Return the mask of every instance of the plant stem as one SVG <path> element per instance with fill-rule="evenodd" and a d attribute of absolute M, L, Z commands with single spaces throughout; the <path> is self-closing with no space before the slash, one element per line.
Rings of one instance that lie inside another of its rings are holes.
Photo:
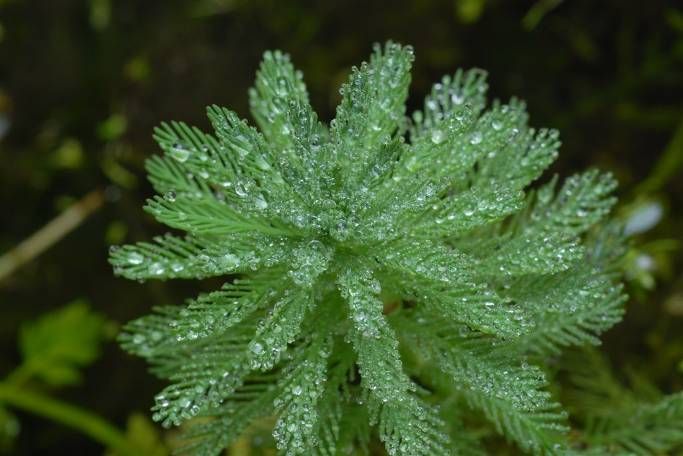
<path fill-rule="evenodd" d="M 116 449 L 125 454 L 136 454 L 135 450 L 127 441 L 123 433 L 113 425 L 99 416 L 79 407 L 61 401 L 39 393 L 20 388 L 0 382 L 0 402 L 4 403 L 53 420 L 75 429 L 108 447 Z"/>
<path fill-rule="evenodd" d="M 5 383 L 17 386 L 21 385 L 25 383 L 32 377 L 33 371 L 32 366 L 25 362 L 19 366 L 12 371 L 5 379 Z"/>
<path fill-rule="evenodd" d="M 102 206 L 104 199 L 102 190 L 94 190 L 75 203 L 28 238 L 23 241 L 10 251 L 0 256 L 0 280 L 4 279 L 21 266 L 36 257 L 78 226 L 93 212 Z"/>

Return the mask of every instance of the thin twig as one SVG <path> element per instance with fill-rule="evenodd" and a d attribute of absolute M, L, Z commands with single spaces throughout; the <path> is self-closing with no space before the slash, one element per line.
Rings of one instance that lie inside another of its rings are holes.
<path fill-rule="evenodd" d="M 102 206 L 104 199 L 102 190 L 94 190 L 75 203 L 28 238 L 0 257 L 0 281 L 10 275 L 17 269 L 39 255 L 81 224 L 90 214 Z"/>

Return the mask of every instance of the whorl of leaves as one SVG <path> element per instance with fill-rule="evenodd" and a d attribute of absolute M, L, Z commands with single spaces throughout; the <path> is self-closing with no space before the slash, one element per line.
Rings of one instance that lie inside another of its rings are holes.
<path fill-rule="evenodd" d="M 166 306 L 129 324 L 120 339 L 125 349 L 149 360 L 154 373 L 170 382 L 157 396 L 153 418 L 170 427 L 199 416 L 187 435 L 186 453 L 218 454 L 261 416 L 276 416 L 273 435 L 282 454 L 331 455 L 346 451 L 362 454 L 377 436 L 391 455 L 478 453 L 479 444 L 460 417 L 477 412 L 496 431 L 528 453 L 558 453 L 567 448 L 565 414 L 547 391 L 544 370 L 532 363 L 571 345 L 596 344 L 598 335 L 621 319 L 623 297 L 611 267 L 619 249 L 616 232 L 595 228 L 613 206 L 614 179 L 593 171 L 572 177 L 558 187 L 555 180 L 535 191 L 528 188 L 556 158 L 559 143 L 557 131 L 529 128 L 523 101 L 486 105 L 486 74 L 481 70 L 459 71 L 435 84 L 421 111 L 405 116 L 413 49 L 390 42 L 375 48 L 369 62 L 353 68 L 330 126 L 321 122 L 310 105 L 302 77 L 283 52 L 266 52 L 249 98 L 256 129 L 224 107 L 208 107 L 213 134 L 179 122 L 163 123 L 154 134 L 165 155 L 150 158 L 147 169 L 157 193 L 144 208 L 161 222 L 184 233 L 114 249 L 110 259 L 118 275 L 135 280 L 222 277 L 227 281 L 220 290 L 200 295 L 182 307 Z"/>

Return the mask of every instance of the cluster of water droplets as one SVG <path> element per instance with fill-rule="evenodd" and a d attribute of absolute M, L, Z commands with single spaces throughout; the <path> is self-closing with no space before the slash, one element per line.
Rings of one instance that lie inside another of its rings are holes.
<path fill-rule="evenodd" d="M 548 273 L 565 271 L 582 258 L 584 250 L 581 246 L 573 242 L 567 242 L 552 235 L 544 235 L 539 235 L 524 236 L 503 247 L 495 257 L 495 261 L 490 264 L 497 264 L 498 272 L 505 276 L 519 275 L 525 273 Z"/>
<path fill-rule="evenodd" d="M 326 361 L 330 353 L 330 347 L 326 345 L 313 344 L 308 350 L 314 352 L 309 358 L 303 359 L 294 369 L 287 380 L 281 394 L 275 400 L 273 404 L 276 411 L 281 414 L 272 432 L 279 450 L 285 450 L 284 454 L 291 456 L 305 453 L 311 448 L 317 447 L 319 443 L 316 426 L 318 422 L 318 414 L 317 403 L 325 388 L 326 376 Z"/>
<path fill-rule="evenodd" d="M 333 255 L 333 249 L 318 240 L 311 240 L 298 247 L 293 251 L 291 267 L 288 272 L 289 276 L 296 285 L 301 287 L 308 288 L 312 287 L 317 277 L 325 271 Z"/>
<path fill-rule="evenodd" d="M 381 285 L 379 281 L 373 277 L 369 270 L 363 270 L 355 269 L 351 271 L 343 271 L 339 281 L 344 285 L 340 288 L 342 296 L 349 305 L 350 315 L 358 332 L 364 337 L 369 338 L 380 338 L 380 329 L 384 324 L 382 313 L 383 309 L 382 301 L 377 298 L 381 290 Z"/>
<path fill-rule="evenodd" d="M 272 368 L 287 352 L 288 345 L 294 342 L 299 335 L 301 325 L 308 310 L 313 306 L 312 297 L 309 290 L 296 288 L 285 290 L 272 305 L 266 317 L 259 321 L 255 335 L 248 345 L 250 369 L 266 371 Z"/>
<path fill-rule="evenodd" d="M 443 431 L 445 423 L 439 416 L 439 405 L 430 405 L 429 409 L 412 396 L 408 396 L 407 400 L 401 403 L 384 406 L 378 411 L 380 424 L 379 430 L 381 439 L 384 443 L 388 454 L 392 456 L 420 454 L 449 454 L 449 438 Z"/>
<path fill-rule="evenodd" d="M 171 385 L 155 397 L 154 413 L 152 417 L 155 421 L 160 422 L 164 427 L 177 426 L 187 420 L 195 417 L 209 409 L 219 407 L 224 403 L 226 398 L 241 386 L 241 379 L 240 370 L 244 368 L 238 364 L 231 366 L 231 370 L 221 372 L 219 366 L 212 365 L 212 363 L 206 363 L 204 367 L 209 374 L 196 379 L 193 385 L 179 386 Z"/>
<path fill-rule="evenodd" d="M 208 277 L 228 274 L 246 270 L 254 271 L 264 263 L 263 258 L 267 258 L 270 265 L 283 258 L 283 249 L 274 243 L 256 242 L 253 247 L 261 247 L 263 250 L 249 250 L 232 250 L 224 243 L 184 255 L 170 255 L 168 251 L 160 251 L 161 246 L 154 250 L 127 246 L 122 251 L 115 247 L 110 250 L 115 266 L 115 272 L 128 278 L 136 280 L 177 278 L 182 277 Z M 269 249 L 268 243 L 272 245 Z"/>
<path fill-rule="evenodd" d="M 181 142 L 174 142 L 168 151 L 169 156 L 179 162 L 182 163 L 186 162 L 190 156 L 192 152 L 191 148 L 185 144 Z"/>

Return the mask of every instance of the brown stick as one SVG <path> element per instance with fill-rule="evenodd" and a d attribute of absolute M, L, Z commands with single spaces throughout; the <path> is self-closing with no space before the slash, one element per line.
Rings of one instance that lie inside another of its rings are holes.
<path fill-rule="evenodd" d="M 102 190 L 94 190 L 72 205 L 36 232 L 0 257 L 0 282 L 21 266 L 35 258 L 77 227 L 93 212 L 102 206 L 104 199 Z"/>

